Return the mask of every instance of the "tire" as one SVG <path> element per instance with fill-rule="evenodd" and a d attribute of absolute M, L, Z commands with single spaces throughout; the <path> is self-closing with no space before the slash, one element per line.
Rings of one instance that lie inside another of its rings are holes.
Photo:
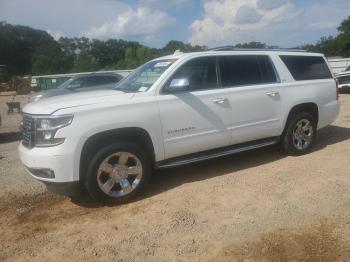
<path fill-rule="evenodd" d="M 135 144 L 127 142 L 121 142 L 106 146 L 101 149 L 93 156 L 88 168 L 84 183 L 88 192 L 91 197 L 98 201 L 113 204 L 120 204 L 128 202 L 142 191 L 149 181 L 151 171 L 150 158 L 144 150 Z"/>
<path fill-rule="evenodd" d="M 288 122 L 284 133 L 281 142 L 282 142 L 282 146 L 285 152 L 292 155 L 302 155 L 308 153 L 311 149 L 316 137 L 317 127 L 316 121 L 312 115 L 308 113 L 296 113 Z"/>

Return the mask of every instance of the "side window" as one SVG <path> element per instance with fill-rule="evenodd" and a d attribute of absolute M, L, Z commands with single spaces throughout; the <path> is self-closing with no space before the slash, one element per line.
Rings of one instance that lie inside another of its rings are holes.
<path fill-rule="evenodd" d="M 99 76 L 97 77 L 98 79 L 96 83 L 98 83 L 95 85 L 103 85 L 107 84 L 116 83 L 119 81 L 119 80 L 120 79 L 115 76 L 111 76 L 105 75 L 107 76 Z"/>
<path fill-rule="evenodd" d="M 260 70 L 262 75 L 262 79 L 264 83 L 275 83 L 278 81 L 274 67 L 272 63 L 272 62 L 268 56 L 257 56 L 258 64 L 259 62 Z"/>
<path fill-rule="evenodd" d="M 216 57 L 203 57 L 201 58 L 196 58 L 187 62 L 179 68 L 176 72 L 172 77 L 168 84 L 170 84 L 172 79 L 180 79 L 187 78 L 189 82 L 191 91 L 197 90 L 212 89 L 218 88 L 218 85 L 216 69 Z"/>
<path fill-rule="evenodd" d="M 237 55 L 233 56 L 228 56 L 220 57 L 219 63 L 220 67 L 221 81 L 223 87 L 229 87 L 247 85 L 251 85 L 273 83 L 277 82 L 277 78 L 270 60 L 268 56 L 260 55 L 262 56 L 250 55 Z"/>
<path fill-rule="evenodd" d="M 292 75 L 294 79 L 298 81 L 305 80 L 325 79 L 332 78 L 332 75 L 323 57 L 317 56 L 302 56 L 284 55 L 280 57 Z"/>
<path fill-rule="evenodd" d="M 94 85 L 102 85 L 110 83 L 108 80 L 108 76 L 96 76 L 93 82 L 94 82 Z"/>
<path fill-rule="evenodd" d="M 88 79 L 87 84 L 86 82 L 86 87 L 96 86 L 103 85 L 107 84 L 112 83 L 110 76 L 107 76 L 102 75 L 98 76 L 90 76 Z"/>
<path fill-rule="evenodd" d="M 115 83 L 119 82 L 120 78 L 116 76 L 106 76 L 105 78 L 105 82 L 106 84 Z"/>
<path fill-rule="evenodd" d="M 97 85 L 100 85 L 101 84 L 100 77 L 96 76 L 89 76 L 91 77 L 87 77 L 84 84 L 84 87 L 89 87 Z"/>
<path fill-rule="evenodd" d="M 73 88 L 82 88 L 86 86 L 86 82 L 87 78 L 85 77 L 82 77 L 75 79 L 70 83 L 68 87 Z"/>

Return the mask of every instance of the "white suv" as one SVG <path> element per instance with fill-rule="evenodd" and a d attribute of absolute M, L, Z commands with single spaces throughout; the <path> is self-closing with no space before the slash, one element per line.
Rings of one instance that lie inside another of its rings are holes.
<path fill-rule="evenodd" d="M 19 147 L 20 157 L 28 172 L 37 179 L 45 183 L 50 191 L 71 195 L 84 188 L 94 199 L 116 203 L 128 201 L 143 189 L 150 177 L 152 169 L 172 167 L 271 145 L 279 142 L 289 154 L 302 154 L 308 152 L 315 139 L 316 131 L 335 121 L 339 111 L 336 83 L 322 54 L 277 50 L 241 50 L 229 51 L 222 49 L 210 51 L 184 54 L 177 52 L 173 55 L 159 58 L 144 64 L 117 85 L 115 90 L 94 91 L 60 96 L 29 104 L 23 109 L 23 140 Z"/>

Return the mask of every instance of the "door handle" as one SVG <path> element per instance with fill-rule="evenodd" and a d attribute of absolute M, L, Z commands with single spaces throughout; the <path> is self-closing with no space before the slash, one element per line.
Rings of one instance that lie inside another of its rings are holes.
<path fill-rule="evenodd" d="M 222 104 L 226 102 L 227 100 L 227 98 L 216 98 L 211 100 L 213 101 L 211 102 L 218 104 Z"/>
<path fill-rule="evenodd" d="M 271 97 L 275 97 L 279 95 L 279 92 L 275 91 L 271 91 L 273 92 L 268 92 L 265 94 Z"/>

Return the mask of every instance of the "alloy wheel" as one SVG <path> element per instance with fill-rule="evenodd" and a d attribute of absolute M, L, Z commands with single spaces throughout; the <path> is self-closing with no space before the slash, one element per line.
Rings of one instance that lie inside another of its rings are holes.
<path fill-rule="evenodd" d="M 307 119 L 300 119 L 296 124 L 293 130 L 293 144 L 297 150 L 303 150 L 307 149 L 310 145 L 312 141 L 314 130 L 312 123 Z"/>
<path fill-rule="evenodd" d="M 97 173 L 97 180 L 99 188 L 106 194 L 112 197 L 116 198 L 125 196 L 129 194 L 135 190 L 138 186 L 140 184 L 143 173 L 142 165 L 140 159 L 135 155 L 131 153 L 127 152 L 117 152 L 110 155 L 103 160 L 99 166 Z"/>

